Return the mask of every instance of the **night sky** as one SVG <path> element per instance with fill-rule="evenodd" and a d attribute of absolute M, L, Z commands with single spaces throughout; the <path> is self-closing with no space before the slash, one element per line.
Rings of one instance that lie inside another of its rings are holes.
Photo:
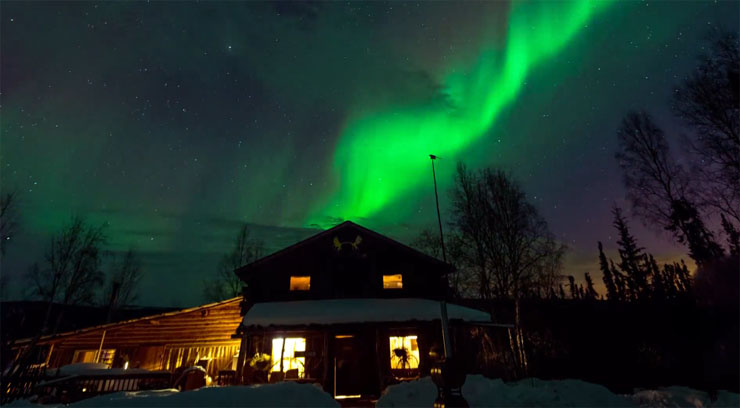
<path fill-rule="evenodd" d="M 629 109 L 647 108 L 677 143 L 682 130 L 668 109 L 672 90 L 694 66 L 711 29 L 737 30 L 740 2 L 509 2 L 238 3 L 134 2 L 6 2 L 1 3 L 2 188 L 20 191 L 22 227 L 9 246 L 1 271 L 11 278 L 10 296 L 18 298 L 25 287 L 21 276 L 33 261 L 41 260 L 50 236 L 78 213 L 95 223 L 109 222 L 107 248 L 114 254 L 133 246 L 141 255 L 144 273 L 139 304 L 186 306 L 201 303 L 201 282 L 214 274 L 220 254 L 227 251 L 241 223 L 247 222 L 272 252 L 347 218 L 405 242 L 436 222 L 429 153 L 437 154 L 442 210 L 449 206 L 448 190 L 458 159 L 473 167 L 501 166 L 520 181 L 557 236 L 570 247 L 565 273 L 581 277 L 587 270 L 597 274 L 597 239 L 615 249 L 610 210 L 615 204 L 628 208 L 614 155 L 618 123 Z M 660 261 L 684 256 L 683 247 L 632 220 L 636 236 Z"/>

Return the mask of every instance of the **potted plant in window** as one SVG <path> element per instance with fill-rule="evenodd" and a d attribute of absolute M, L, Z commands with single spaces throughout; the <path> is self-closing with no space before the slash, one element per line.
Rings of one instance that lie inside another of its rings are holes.
<path fill-rule="evenodd" d="M 415 367 L 418 367 L 418 360 L 406 347 L 393 348 L 393 353 L 395 357 L 393 367 L 391 367 L 395 378 L 399 380 L 405 380 L 414 379 L 419 377 L 419 370 Z"/>
<path fill-rule="evenodd" d="M 266 383 L 268 378 L 268 371 L 270 367 L 270 363 L 271 359 L 270 355 L 263 353 L 255 353 L 255 355 L 251 358 L 249 362 L 249 366 L 253 369 L 253 383 Z"/>

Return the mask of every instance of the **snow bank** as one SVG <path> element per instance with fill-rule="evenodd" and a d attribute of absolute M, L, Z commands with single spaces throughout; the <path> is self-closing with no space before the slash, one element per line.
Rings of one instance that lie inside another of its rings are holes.
<path fill-rule="evenodd" d="M 76 375 L 87 374 L 91 372 L 96 373 L 100 372 L 102 370 L 107 370 L 111 367 L 105 363 L 74 363 L 76 364 L 71 364 L 60 367 L 55 372 L 56 375 Z"/>
<path fill-rule="evenodd" d="M 338 403 L 318 385 L 310 384 L 300 384 L 292 382 L 281 382 L 281 383 L 247 386 L 209 387 L 191 391 L 181 392 L 172 389 L 152 391 L 122 392 L 104 395 L 81 401 L 70 405 L 70 407 L 129 407 L 133 408 L 156 407 L 293 407 L 301 406 L 312 407 L 339 407 Z"/>
<path fill-rule="evenodd" d="M 630 406 L 632 402 L 625 398 L 614 394 L 602 386 L 588 383 L 578 380 L 546 381 L 535 379 L 529 379 L 507 384 L 499 379 L 489 379 L 479 375 L 469 375 L 463 387 L 463 395 L 471 407 L 490 407 L 494 406 L 509 407 L 533 407 L 537 406 L 560 407 L 578 407 L 582 406 L 619 407 Z M 436 387 L 428 376 L 415 381 L 388 387 L 377 403 L 377 407 L 431 407 L 437 395 Z"/>
<path fill-rule="evenodd" d="M 716 401 L 711 402 L 706 393 L 682 387 L 672 387 L 651 391 L 641 391 L 629 396 L 616 395 L 603 386 L 576 380 L 545 381 L 537 379 L 527 379 L 511 383 L 505 383 L 499 379 L 489 379 L 479 375 L 469 375 L 462 389 L 463 395 L 471 408 L 476 407 L 650 407 L 663 408 L 676 407 L 699 408 L 740 407 L 740 395 L 723 391 L 719 393 Z M 436 397 L 437 392 L 436 387 L 428 376 L 417 380 L 388 387 L 377 403 L 376 407 L 431 407 Z"/>
<path fill-rule="evenodd" d="M 685 387 L 673 386 L 661 388 L 657 390 L 644 390 L 636 392 L 632 396 L 632 401 L 637 405 L 641 407 L 667 408 L 680 407 L 700 408 L 711 407 L 740 407 L 740 394 L 732 393 L 725 391 L 719 392 L 715 401 L 711 401 L 707 393 Z"/>
<path fill-rule="evenodd" d="M 417 321 L 432 321 L 440 319 L 440 302 L 426 299 L 407 298 L 391 299 L 337 299 L 302 301 L 274 302 L 257 303 L 248 311 L 243 320 L 243 325 L 247 327 L 253 326 L 331 324 L 362 322 L 394 322 Z M 487 322 L 491 320 L 489 314 L 481 311 L 453 304 L 447 304 L 449 319 L 456 319 L 468 321 Z"/>
<path fill-rule="evenodd" d="M 154 372 L 145 369 L 135 368 L 126 369 L 120 368 L 110 368 L 109 364 L 101 363 L 76 363 L 60 367 L 57 369 L 53 369 L 46 371 L 50 376 L 57 377 L 63 377 L 75 375 L 114 375 L 137 374 Z"/>

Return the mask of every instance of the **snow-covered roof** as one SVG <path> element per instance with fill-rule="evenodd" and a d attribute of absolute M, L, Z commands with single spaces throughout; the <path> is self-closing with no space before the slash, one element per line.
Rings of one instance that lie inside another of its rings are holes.
<path fill-rule="evenodd" d="M 365 298 L 361 299 L 337 299 L 257 303 L 248 311 L 243 320 L 243 325 L 247 327 L 256 326 L 326 325 L 331 324 L 366 322 L 386 322 L 431 321 L 440 319 L 440 302 L 426 299 L 411 298 L 387 299 Z M 490 322 L 490 314 L 478 310 L 447 303 L 448 319 L 481 322 Z"/>

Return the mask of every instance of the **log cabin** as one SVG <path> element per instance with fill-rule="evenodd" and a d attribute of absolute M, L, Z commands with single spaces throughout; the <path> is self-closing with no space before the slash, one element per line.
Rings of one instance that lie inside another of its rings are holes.
<path fill-rule="evenodd" d="M 236 383 L 247 384 L 282 381 L 315 382 L 337 398 L 377 398 L 387 385 L 427 375 L 443 348 L 440 301 L 448 296 L 447 276 L 454 270 L 450 265 L 382 235 L 348 221 L 240 268 L 234 272 L 244 283 L 243 296 L 215 303 L 43 337 L 35 343 L 41 351 L 39 364 L 51 368 L 82 362 L 104 362 L 115 368 L 136 368 L 171 371 L 198 363 L 207 367 L 208 374 L 213 377 L 224 371 L 234 371 Z M 454 350 L 464 348 L 471 328 L 490 323 L 489 313 L 452 304 L 446 304 Z M 34 343 L 31 338 L 14 343 L 18 354 Z"/>
<path fill-rule="evenodd" d="M 219 371 L 233 369 L 238 354 L 239 342 L 231 337 L 241 322 L 241 296 L 220 302 L 113 323 L 100 325 L 39 338 L 35 343 L 37 363 L 52 369 L 70 364 L 94 362 L 105 363 L 114 368 L 135 368 L 172 371 L 183 366 L 191 366 L 197 363 L 206 367 L 209 375 L 214 378 Z M 13 347 L 19 355 L 34 343 L 34 339 L 24 339 L 15 342 Z"/>
<path fill-rule="evenodd" d="M 238 378 L 244 383 L 286 381 L 316 382 L 337 398 L 376 398 L 387 385 L 429 374 L 430 368 L 442 351 L 441 302 L 448 294 L 447 277 L 453 270 L 450 265 L 352 222 L 347 221 L 278 252 L 237 269 L 236 273 L 244 282 L 243 319 L 235 335 L 242 340 L 236 366 Z M 490 315 L 481 311 L 447 303 L 447 312 L 453 337 L 461 337 L 471 326 L 490 323 Z M 453 348 L 462 346 L 463 341 L 453 342 Z"/>

